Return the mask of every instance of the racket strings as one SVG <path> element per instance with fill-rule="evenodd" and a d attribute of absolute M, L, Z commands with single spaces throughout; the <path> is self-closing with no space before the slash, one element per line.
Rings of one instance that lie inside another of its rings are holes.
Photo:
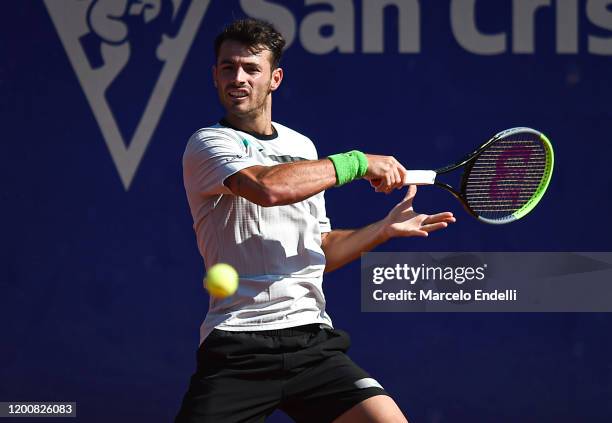
<path fill-rule="evenodd" d="M 546 153 L 543 146 L 537 137 L 531 134 L 515 134 L 511 138 L 498 140 L 480 154 L 469 170 L 464 187 L 464 194 L 468 203 L 474 212 L 483 217 L 490 219 L 501 219 L 510 215 L 520 209 L 530 200 L 540 184 L 546 168 Z"/>

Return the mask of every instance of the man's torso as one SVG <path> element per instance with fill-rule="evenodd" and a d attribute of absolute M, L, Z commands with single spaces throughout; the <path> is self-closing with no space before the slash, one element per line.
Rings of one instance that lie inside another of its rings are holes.
<path fill-rule="evenodd" d="M 273 123 L 278 132 L 276 137 L 259 137 L 218 124 L 198 131 L 191 138 L 185 151 L 184 162 L 185 185 L 193 218 L 199 249 L 208 268 L 218 262 L 228 263 L 236 268 L 240 276 L 240 284 L 237 293 L 225 299 L 211 299 L 207 316 L 201 328 L 201 341 L 215 328 L 226 330 L 256 330 L 277 329 L 313 323 L 321 323 L 331 326 L 331 322 L 325 311 L 325 300 L 322 290 L 322 277 L 325 265 L 325 257 L 321 247 L 321 233 L 330 231 L 330 223 L 326 216 L 323 193 L 291 205 L 272 207 L 262 207 L 230 192 L 222 183 L 229 175 L 249 166 L 258 165 L 272 166 L 280 163 L 317 159 L 316 149 L 309 139 L 281 125 Z"/>

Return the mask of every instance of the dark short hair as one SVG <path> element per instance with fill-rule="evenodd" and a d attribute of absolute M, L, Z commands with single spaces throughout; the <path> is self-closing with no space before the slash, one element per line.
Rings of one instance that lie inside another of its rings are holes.
<path fill-rule="evenodd" d="M 229 40 L 236 41 L 245 45 L 254 54 L 258 53 L 264 50 L 270 50 L 272 59 L 272 69 L 278 67 L 285 44 L 285 40 L 272 24 L 258 19 L 249 18 L 245 19 L 237 20 L 226 26 L 216 38 L 214 42 L 215 56 L 218 59 L 220 47 L 223 42 Z"/>

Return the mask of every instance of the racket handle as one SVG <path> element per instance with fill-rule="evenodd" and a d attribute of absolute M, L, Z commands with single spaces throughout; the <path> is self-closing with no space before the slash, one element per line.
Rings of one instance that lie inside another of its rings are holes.
<path fill-rule="evenodd" d="M 408 170 L 404 181 L 404 185 L 430 185 L 434 184 L 436 176 L 436 172 L 431 170 Z"/>

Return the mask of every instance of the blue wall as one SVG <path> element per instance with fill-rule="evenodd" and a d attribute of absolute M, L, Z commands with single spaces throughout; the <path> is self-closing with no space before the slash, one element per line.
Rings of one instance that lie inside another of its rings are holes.
<path fill-rule="evenodd" d="M 213 37 L 232 18 L 253 14 L 294 19 L 295 37 L 284 58 L 285 81 L 273 100 L 274 119 L 312 137 L 321 156 L 357 148 L 371 153 L 392 154 L 410 168 L 430 168 L 446 164 L 504 128 L 521 125 L 539 128 L 555 143 L 556 169 L 546 197 L 532 214 L 517 224 L 498 227 L 482 225 L 469 218 L 445 191 L 421 188 L 414 204 L 421 212 L 454 211 L 459 222 L 427 239 L 392 240 L 379 251 L 610 251 L 611 178 L 608 168 L 612 138 L 612 52 L 606 53 L 612 32 L 611 12 L 596 1 L 576 1 L 576 15 L 559 0 L 536 12 L 534 25 L 513 18 L 512 1 L 476 1 L 475 24 L 461 14 L 471 1 L 422 1 L 415 16 L 416 1 L 402 1 L 411 25 L 399 24 L 397 8 L 386 8 L 384 52 L 365 53 L 363 38 L 374 37 L 363 28 L 364 1 L 337 0 L 309 6 L 302 1 L 173 1 L 177 14 L 167 17 L 169 1 L 162 2 L 162 12 L 141 28 L 132 20 L 126 41 L 119 30 L 105 35 L 111 42 L 101 63 L 95 37 L 77 38 L 96 32 L 86 25 L 87 1 L 2 1 L 0 17 L 0 115 L 3 152 L 0 156 L 0 197 L 2 224 L 0 287 L 0 401 L 78 401 L 79 422 L 169 421 L 176 411 L 194 367 L 199 327 L 209 300 L 201 285 L 203 270 L 182 185 L 181 155 L 191 132 L 222 117 L 210 76 Z M 353 339 L 352 357 L 383 384 L 414 422 L 527 422 L 612 421 L 612 343 L 609 336 L 612 319 L 609 314 L 361 314 L 358 262 L 326 276 L 325 287 L 329 312 L 336 326 L 350 331 Z M 403 194 L 376 195 L 364 181 L 326 193 L 328 212 L 335 228 L 359 227 L 383 217 Z M 164 105 L 160 116 L 143 125 L 152 135 L 132 142 L 132 136 L 163 66 L 172 60 L 159 60 L 160 31 L 185 35 L 172 51 L 187 46 L 188 55 L 150 102 Z M 339 25 L 322 29 L 322 37 L 340 37 L 345 44 L 328 52 L 309 26 L 320 13 L 333 13 L 335 3 Z M 110 122 L 102 122 L 85 91 L 95 92 L 98 81 L 122 138 L 113 137 Z M 91 70 L 118 62 L 127 50 L 127 61 L 105 86 Z M 148 147 L 123 163 L 124 154 L 111 155 L 108 145 L 136 145 L 139 141 Z M 452 32 L 451 7 L 456 6 L 456 23 L 477 28 L 476 38 Z M 418 45 L 398 43 L 399 26 L 419 35 Z M 505 34 L 496 54 L 482 53 L 492 34 Z M 534 51 L 514 39 L 528 34 L 534 28 Z M 270 421 L 287 421 L 277 413 Z M 192 28 L 193 40 L 182 28 Z M 203 16 L 198 26 L 197 6 Z"/>

